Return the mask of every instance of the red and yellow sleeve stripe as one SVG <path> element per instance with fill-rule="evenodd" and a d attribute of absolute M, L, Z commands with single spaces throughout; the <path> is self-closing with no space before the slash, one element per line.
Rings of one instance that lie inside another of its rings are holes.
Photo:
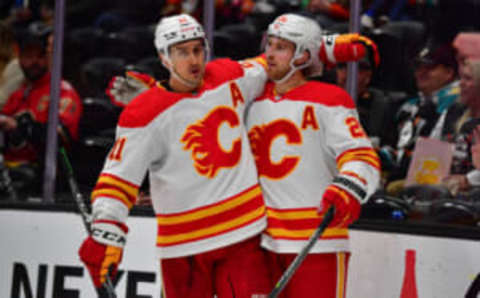
<path fill-rule="evenodd" d="M 261 219 L 265 216 L 265 207 L 260 187 L 258 184 L 236 195 L 217 203 L 188 211 L 174 214 L 157 214 L 158 233 L 157 242 L 157 246 L 163 247 L 186 243 L 204 239 L 216 236 L 241 228 Z"/>
<path fill-rule="evenodd" d="M 138 195 L 139 186 L 127 181 L 120 178 L 114 175 L 108 174 L 101 174 L 93 191 L 91 195 L 92 203 L 99 197 L 105 197 L 118 200 L 126 205 L 130 210 L 135 203 Z"/>
<path fill-rule="evenodd" d="M 323 218 L 322 216 L 318 215 L 316 206 L 311 208 L 295 209 L 279 209 L 267 208 L 268 226 L 265 233 L 274 239 L 295 240 L 308 240 L 320 223 Z M 323 239 L 344 239 L 348 238 L 348 232 L 347 228 L 327 228 L 320 238 Z"/>
<path fill-rule="evenodd" d="M 357 148 L 345 151 L 339 156 L 338 156 L 336 160 L 338 169 L 341 169 L 344 164 L 348 162 L 355 161 L 365 162 L 370 165 L 379 170 L 381 169 L 380 159 L 373 148 L 364 147 L 366 148 Z"/>
<path fill-rule="evenodd" d="M 251 58 L 244 60 L 243 63 L 247 65 L 251 62 L 255 62 L 261 65 L 265 69 L 267 68 L 267 64 L 265 54 L 261 54 L 261 55 Z"/>

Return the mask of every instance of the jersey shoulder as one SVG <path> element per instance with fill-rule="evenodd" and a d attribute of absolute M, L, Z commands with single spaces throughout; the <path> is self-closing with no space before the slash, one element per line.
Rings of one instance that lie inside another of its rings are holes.
<path fill-rule="evenodd" d="M 248 58 L 239 62 L 243 68 L 249 68 L 253 67 L 253 63 L 257 63 L 258 64 L 266 71 L 267 65 L 266 59 L 266 55 L 265 54 L 261 54 L 261 55 L 252 58 Z"/>
<path fill-rule="evenodd" d="M 216 59 L 208 63 L 205 70 L 205 76 L 204 80 L 214 86 L 210 86 L 211 89 L 225 82 L 236 79 L 244 75 L 244 71 L 240 64 L 236 61 L 226 58 L 219 58 L 221 59 Z"/>
<path fill-rule="evenodd" d="M 163 112 L 184 98 L 185 94 L 170 92 L 165 90 L 162 86 L 158 85 L 142 93 L 129 103 L 122 112 L 119 118 L 118 125 L 122 127 L 128 127 L 132 128 L 145 126 Z"/>
<path fill-rule="evenodd" d="M 353 100 L 347 92 L 343 89 L 335 85 L 321 82 L 311 81 L 289 92 L 288 97 L 290 100 L 294 100 L 305 101 L 327 106 L 332 107 L 341 106 L 347 108 L 355 108 L 355 104 Z"/>

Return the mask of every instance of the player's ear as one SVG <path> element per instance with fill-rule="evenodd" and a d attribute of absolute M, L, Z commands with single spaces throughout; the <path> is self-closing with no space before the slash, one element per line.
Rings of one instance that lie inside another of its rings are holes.
<path fill-rule="evenodd" d="M 305 64 L 310 58 L 310 54 L 308 50 L 304 51 L 301 57 L 295 60 L 294 64 L 297 66 L 299 66 Z"/>
<path fill-rule="evenodd" d="M 161 61 L 162 64 L 165 68 L 169 69 L 170 63 L 169 64 L 168 58 L 167 60 L 165 56 L 162 52 L 158 52 L 158 56 Z"/>

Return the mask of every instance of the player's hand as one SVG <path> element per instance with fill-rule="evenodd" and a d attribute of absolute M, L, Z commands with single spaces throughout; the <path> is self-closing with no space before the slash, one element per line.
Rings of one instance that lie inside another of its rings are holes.
<path fill-rule="evenodd" d="M 106 93 L 114 104 L 121 107 L 124 107 L 137 96 L 141 93 L 149 89 L 154 86 L 156 82 L 154 78 L 146 74 L 133 71 L 127 71 L 125 77 L 121 76 L 116 76 L 112 78 L 106 90 Z"/>
<path fill-rule="evenodd" d="M 8 116 L 4 115 L 0 115 L 0 129 L 2 130 L 11 131 L 16 129 L 18 125 L 18 124 L 15 118 Z"/>
<path fill-rule="evenodd" d="M 334 217 L 330 225 L 332 227 L 340 227 L 344 228 L 347 227 L 355 221 L 357 220 L 360 214 L 361 206 L 358 200 L 346 191 L 340 188 L 335 185 L 330 185 L 326 190 L 322 198 L 318 212 L 320 215 L 324 215 L 332 204 L 335 208 L 335 212 Z"/>
<path fill-rule="evenodd" d="M 355 33 L 349 33 L 351 34 L 329 35 L 323 37 L 322 45 L 319 54 L 320 60 L 330 66 L 334 65 L 338 63 L 356 61 L 366 57 L 370 60 L 371 65 L 377 67 L 380 62 L 380 57 L 377 45 L 370 39 L 365 36 Z"/>
<path fill-rule="evenodd" d="M 380 57 L 378 49 L 378 47 L 373 40 L 365 36 L 357 34 L 351 34 L 351 40 L 355 47 L 356 46 L 362 45 L 365 49 L 367 57 L 369 60 L 372 66 L 378 67 L 380 63 Z"/>
<path fill-rule="evenodd" d="M 85 264 L 88 269 L 93 282 L 97 289 L 103 288 L 108 275 L 112 278 L 115 276 L 118 270 L 118 266 L 122 260 L 123 250 L 125 243 L 128 230 L 127 226 L 119 222 L 104 220 L 97 220 L 92 225 L 92 234 L 84 241 L 79 250 L 79 254 L 81 261 Z"/>

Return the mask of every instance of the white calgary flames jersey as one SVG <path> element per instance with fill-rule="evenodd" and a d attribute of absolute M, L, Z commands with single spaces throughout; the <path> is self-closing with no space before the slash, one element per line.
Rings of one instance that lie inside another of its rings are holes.
<path fill-rule="evenodd" d="M 268 226 L 262 237 L 262 246 L 277 253 L 298 253 L 319 224 L 321 219 L 317 212 L 325 189 L 332 183 L 336 185 L 363 202 L 376 190 L 379 180 L 380 162 L 358 119 L 358 115 L 353 101 L 345 91 L 333 85 L 317 82 L 309 82 L 281 96 L 276 96 L 272 82 L 267 84 L 263 95 L 256 99 L 249 108 L 247 120 L 250 140 L 256 163 L 265 202 L 267 206 Z M 326 229 L 323 235 L 310 252 L 327 252 L 348 251 L 348 231 L 346 226 Z"/>
<path fill-rule="evenodd" d="M 92 195 L 94 214 L 116 213 L 116 220 L 126 220 L 128 211 L 135 203 L 139 188 L 148 170 L 152 201 L 158 226 L 157 245 L 160 257 L 171 258 L 196 254 L 233 244 L 261 233 L 266 227 L 265 206 L 260 189 L 254 160 L 250 148 L 244 120 L 246 105 L 262 93 L 266 80 L 266 74 L 260 58 L 243 64 L 226 59 L 219 59 L 207 64 L 204 81 L 198 93 L 174 93 L 157 86 L 141 94 L 129 104 L 121 114 L 116 133 L 116 141 L 110 152 Z"/>

